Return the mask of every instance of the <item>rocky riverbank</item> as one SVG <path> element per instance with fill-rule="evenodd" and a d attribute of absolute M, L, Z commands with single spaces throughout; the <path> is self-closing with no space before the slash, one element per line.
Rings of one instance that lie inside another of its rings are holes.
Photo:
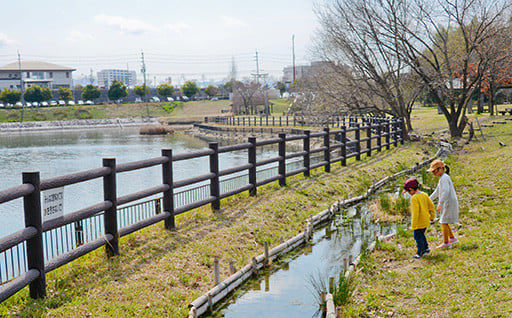
<path fill-rule="evenodd" d="M 19 132 L 46 131 L 54 131 L 67 130 L 84 129 L 107 128 L 139 127 L 144 125 L 153 124 L 157 124 L 159 123 L 157 119 L 152 117 L 134 117 L 130 118 L 93 119 L 60 121 L 48 121 L 28 122 L 18 123 L 20 122 L 0 123 L 0 133 Z"/>

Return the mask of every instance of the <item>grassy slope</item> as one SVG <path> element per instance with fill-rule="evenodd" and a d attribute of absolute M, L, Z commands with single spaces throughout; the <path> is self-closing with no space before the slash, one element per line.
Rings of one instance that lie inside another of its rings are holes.
<path fill-rule="evenodd" d="M 275 183 L 259 188 L 257 197 L 249 197 L 245 194 L 222 201 L 222 211 L 213 214 L 207 207 L 178 216 L 176 232 L 166 232 L 160 224 L 122 238 L 120 243 L 121 255 L 108 260 L 101 249 L 47 275 L 48 299 L 36 301 L 29 299 L 26 289 L 0 305 L 0 315 L 63 317 L 89 316 L 102 317 L 142 316 L 149 317 L 182 317 L 186 315 L 188 303 L 213 286 L 212 262 L 214 256 L 219 256 L 221 263 L 221 280 L 228 276 L 228 262 L 234 259 L 237 269 L 249 262 L 251 257 L 261 253 L 264 241 L 269 241 L 272 246 L 276 245 L 280 237 L 288 238 L 301 231 L 308 216 L 319 212 L 338 199 L 360 194 L 371 182 L 433 154 L 435 150 L 424 143 L 417 142 L 377 154 L 358 163 L 350 162 L 348 167 L 334 166 L 330 175 L 317 170 L 308 180 L 298 175 L 288 181 L 288 186 L 280 188 Z M 386 243 L 370 257 L 364 271 L 357 274 L 357 289 L 345 313 L 354 316 L 385 316 L 390 313 L 406 316 L 485 316 L 494 314 L 506 316 L 511 307 L 510 228 L 510 209 L 511 167 L 512 123 L 484 129 L 488 141 L 473 143 L 451 157 L 452 175 L 461 203 L 461 225 L 457 230 L 461 240 L 459 247 L 443 252 L 434 251 L 432 256 L 413 263 L 410 257 L 414 251 L 414 241 L 408 232 L 390 243 Z M 425 125 L 432 129 L 443 129 L 446 125 L 428 110 L 415 114 L 417 124 L 427 117 L 434 118 Z M 440 229 L 436 226 L 429 229 L 428 238 L 431 244 L 439 243 Z M 499 147 L 498 141 L 504 141 L 507 147 Z"/>
<path fill-rule="evenodd" d="M 229 261 L 233 260 L 237 269 L 249 263 L 252 256 L 262 253 L 264 241 L 268 241 L 272 247 L 277 245 L 280 237 L 289 238 L 302 231 L 308 216 L 320 212 L 339 199 L 361 194 L 373 181 L 412 165 L 428 156 L 432 156 L 436 150 L 424 143 L 408 143 L 401 147 L 378 153 L 357 163 L 350 160 L 348 167 L 333 165 L 332 172 L 328 174 L 320 170 L 314 171 L 308 180 L 299 175 L 289 179 L 287 187 L 280 187 L 275 183 L 259 188 L 257 197 L 248 197 L 246 193 L 222 201 L 222 211 L 213 214 L 208 206 L 177 216 L 177 231 L 165 232 L 161 223 L 123 238 L 120 243 L 121 256 L 106 259 L 103 248 L 50 273 L 47 277 L 48 299 L 35 301 L 28 298 L 26 289 L 0 305 L 0 315 L 40 316 L 53 317 L 75 317 L 79 316 L 110 317 L 138 316 L 153 317 L 184 317 L 188 311 L 187 306 L 191 301 L 213 287 L 212 265 L 214 256 L 219 256 L 221 263 L 221 279 L 229 277 Z"/>
<path fill-rule="evenodd" d="M 496 125 L 491 128 L 483 128 L 486 141 L 479 140 L 466 146 L 447 160 L 451 167 L 451 174 L 460 202 L 460 223 L 455 227 L 460 243 L 449 250 L 435 250 L 435 246 L 442 242 L 442 234 L 439 224 L 429 227 L 427 237 L 432 251 L 431 255 L 414 262 L 411 257 L 415 252 L 415 244 L 410 231 L 404 232 L 395 240 L 383 244 L 380 249 L 371 255 L 355 278 L 357 286 L 350 304 L 345 309 L 345 316 L 364 317 L 425 317 L 512 317 L 512 245 L 511 208 L 510 191 L 512 184 L 512 121 L 504 125 Z M 493 119 L 483 115 L 479 122 L 503 121 L 504 116 L 498 116 Z M 506 146 L 500 146 L 498 142 L 504 142 Z"/>

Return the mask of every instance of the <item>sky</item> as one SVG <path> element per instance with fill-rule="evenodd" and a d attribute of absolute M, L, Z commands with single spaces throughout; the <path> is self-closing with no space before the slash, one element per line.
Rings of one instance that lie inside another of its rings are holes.
<path fill-rule="evenodd" d="M 295 65 L 305 65 L 315 59 L 311 57 L 311 41 L 318 26 L 313 0 L 264 0 L 252 1 L 230 0 L 102 0 L 65 0 L 27 0 L 5 2 L 0 11 L 0 66 L 18 61 L 18 51 L 22 60 L 49 62 L 78 69 L 73 74 L 74 79 L 93 74 L 102 69 L 128 69 L 137 71 L 137 79 L 141 80 L 142 54 L 146 66 L 147 82 L 165 83 L 170 76 L 172 85 L 181 85 L 185 80 L 216 81 L 228 78 L 234 61 L 238 79 L 248 78 L 259 72 L 277 80 L 281 80 L 284 66 L 292 66 L 295 51 Z M 256 51 L 259 60 L 256 64 Z"/>

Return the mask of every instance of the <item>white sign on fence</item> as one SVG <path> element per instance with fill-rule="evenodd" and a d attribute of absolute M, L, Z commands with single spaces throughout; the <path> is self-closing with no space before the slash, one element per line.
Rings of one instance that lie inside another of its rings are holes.
<path fill-rule="evenodd" d="M 43 216 L 42 220 L 43 222 L 47 221 L 63 216 L 64 190 L 64 186 L 59 188 L 52 189 L 43 192 Z"/>

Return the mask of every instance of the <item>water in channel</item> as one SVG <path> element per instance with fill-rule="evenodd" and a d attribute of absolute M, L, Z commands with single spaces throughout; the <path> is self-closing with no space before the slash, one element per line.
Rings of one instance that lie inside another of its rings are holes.
<path fill-rule="evenodd" d="M 175 155 L 208 148 L 208 141 L 180 133 L 169 135 L 140 135 L 138 128 L 111 129 L 43 132 L 28 132 L 0 134 L 0 191 L 22 184 L 22 172 L 31 171 L 39 171 L 41 180 L 102 167 L 102 158 L 116 158 L 116 164 L 137 161 L 161 156 L 161 149 L 172 149 Z M 96 203 L 103 201 L 102 178 L 64 187 L 64 213 L 69 213 Z M 149 168 L 118 174 L 117 179 L 117 195 L 122 196 L 159 185 L 162 181 L 161 165 Z M 24 223 L 23 216 L 22 200 L 18 199 L 0 205 L 0 238 L 23 228 Z M 174 180 L 181 180 L 210 172 L 208 157 L 200 158 L 181 161 L 173 163 Z M 225 169 L 247 163 L 247 150 L 219 154 L 219 169 Z M 275 151 L 262 148 L 258 150 L 258 159 L 275 156 Z"/>
<path fill-rule="evenodd" d="M 263 317 L 267 318 L 278 317 L 322 317 L 319 309 L 320 292 L 327 289 L 329 277 L 334 277 L 336 281 L 343 270 L 344 259 L 348 259 L 351 254 L 354 258 L 360 254 L 361 248 L 368 245 L 374 239 L 374 234 L 385 235 L 397 230 L 393 224 L 381 225 L 371 221 L 371 214 L 368 209 L 369 202 L 366 201 L 337 214 L 331 222 L 315 232 L 311 241 L 297 250 L 282 257 L 268 268 L 259 272 L 257 277 L 253 278 L 243 285 L 231 295 L 216 306 L 213 312 L 202 317 L 217 318 L 221 317 L 240 318 Z"/>

